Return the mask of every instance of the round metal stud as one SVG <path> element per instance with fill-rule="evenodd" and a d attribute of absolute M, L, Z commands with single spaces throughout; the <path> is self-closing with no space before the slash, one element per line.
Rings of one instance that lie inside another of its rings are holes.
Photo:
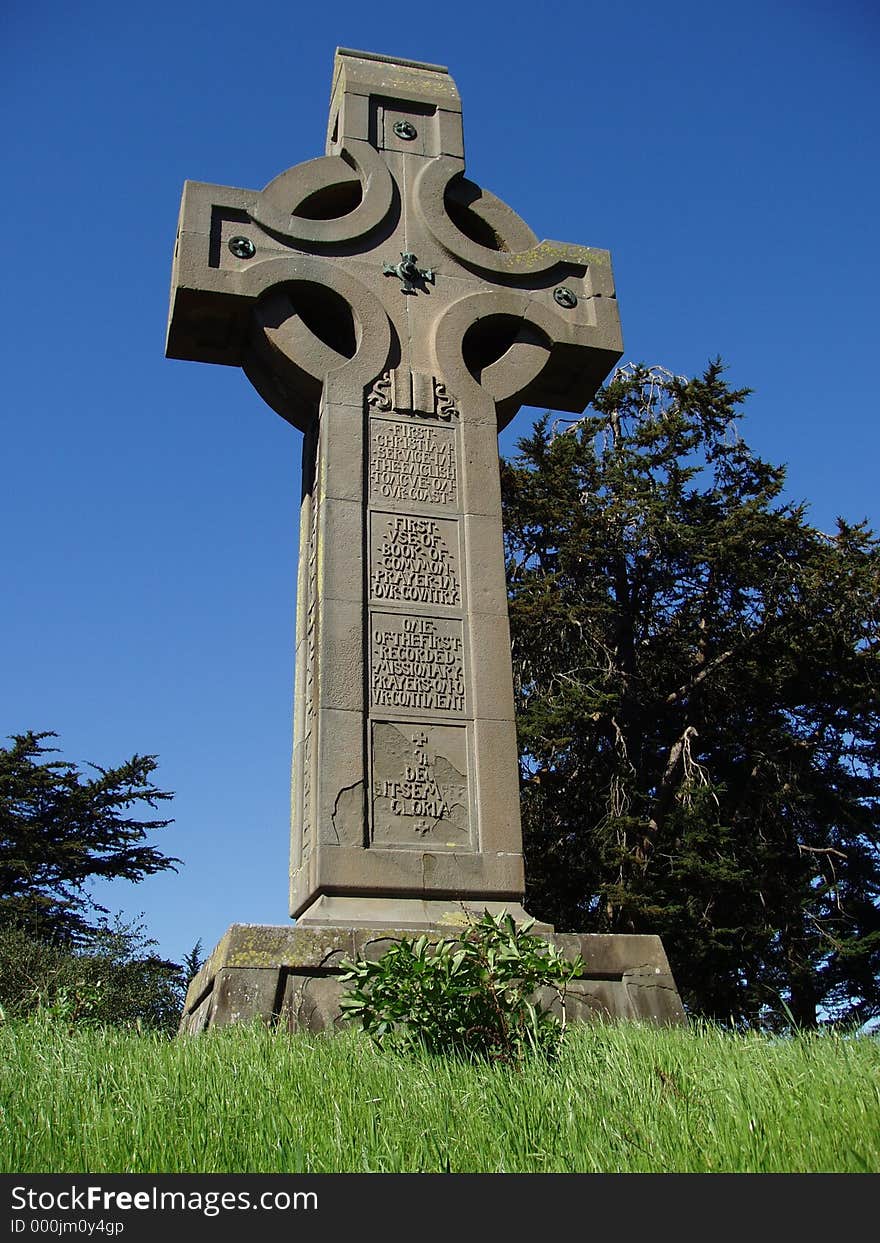
<path fill-rule="evenodd" d="M 397 121 L 393 126 L 393 130 L 396 135 L 401 138 L 408 141 L 415 139 L 417 136 L 417 131 L 414 125 L 406 120 Z"/>
<path fill-rule="evenodd" d="M 555 289 L 553 295 L 556 302 L 561 306 L 567 309 L 571 309 L 576 306 L 578 300 L 576 294 L 569 288 L 564 286 Z"/>
<path fill-rule="evenodd" d="M 233 255 L 241 259 L 249 259 L 255 256 L 256 250 L 254 243 L 248 238 L 244 236 L 238 235 L 231 238 L 228 243 L 228 248 Z"/>

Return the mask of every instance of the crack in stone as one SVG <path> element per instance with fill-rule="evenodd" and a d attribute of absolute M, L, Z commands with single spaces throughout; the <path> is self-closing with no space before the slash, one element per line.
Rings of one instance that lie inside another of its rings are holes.
<path fill-rule="evenodd" d="M 363 792 L 364 782 L 362 778 L 354 783 L 340 789 L 334 801 L 334 806 L 331 818 L 331 824 L 336 840 L 337 845 L 341 844 L 339 827 L 337 824 L 337 816 L 340 810 L 340 800 L 348 793 L 359 789 Z"/>

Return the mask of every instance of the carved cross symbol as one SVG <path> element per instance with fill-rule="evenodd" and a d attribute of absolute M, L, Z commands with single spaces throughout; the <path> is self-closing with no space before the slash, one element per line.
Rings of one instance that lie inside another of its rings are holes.
<path fill-rule="evenodd" d="M 516 751 L 502 542 L 497 433 L 524 402 L 580 413 L 621 353 L 619 325 L 608 252 L 538 239 L 513 210 L 464 176 L 461 103 L 445 68 L 339 49 L 335 61 L 326 155 L 282 172 L 261 191 L 185 183 L 174 263 L 167 355 L 242 367 L 267 404 L 305 433 L 298 611 L 291 913 L 319 923 L 322 902 L 358 901 L 355 923 L 382 894 L 414 904 L 434 895 L 516 903 L 523 891 Z M 423 841 L 426 811 L 394 811 L 421 797 L 417 792 L 377 800 L 372 772 L 397 789 L 407 737 L 429 739 L 432 755 L 461 794 L 455 819 L 437 820 L 456 852 L 442 855 Z M 394 523 L 410 533 L 381 576 L 373 573 Z M 452 653 L 464 693 L 453 694 L 441 657 Z M 383 665 L 384 635 L 406 634 L 412 641 L 388 640 L 405 655 Z M 406 553 L 419 539 L 443 557 Z"/>
<path fill-rule="evenodd" d="M 465 179 L 460 102 L 454 83 L 443 68 L 340 50 L 336 58 L 326 156 L 288 169 L 259 192 L 186 182 L 174 266 L 167 350 L 168 356 L 242 366 L 263 397 L 285 418 L 304 429 L 313 418 L 327 377 L 343 370 L 372 382 L 388 363 L 419 374 L 434 374 L 460 399 L 473 395 L 492 400 L 502 426 L 524 401 L 579 413 L 620 354 L 620 331 L 608 252 L 537 239 L 525 223 L 494 195 Z M 430 299 L 389 299 L 381 287 L 385 275 L 401 279 L 400 291 L 415 294 L 418 280 L 435 282 Z M 227 242 L 244 237 L 256 248 L 250 259 L 231 252 Z M 563 285 L 578 295 L 575 307 L 561 307 L 553 295 Z M 417 139 L 400 137 L 394 128 L 402 119 L 414 123 Z M 397 241 L 401 262 L 393 265 L 383 258 Z"/>

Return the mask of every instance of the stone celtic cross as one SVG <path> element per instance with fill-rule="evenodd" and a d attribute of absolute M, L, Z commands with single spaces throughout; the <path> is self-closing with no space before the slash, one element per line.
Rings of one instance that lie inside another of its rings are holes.
<path fill-rule="evenodd" d="M 259 192 L 188 182 L 184 191 L 174 265 L 167 354 L 177 358 L 241 366 L 268 405 L 304 433 L 292 799 L 291 913 L 299 926 L 438 927 L 460 906 L 518 909 L 524 891 L 516 746 L 501 520 L 497 435 L 524 402 L 580 413 L 620 354 L 619 324 L 608 252 L 539 240 L 508 206 L 464 177 L 461 105 L 455 85 L 445 68 L 340 49 L 335 58 L 326 155 L 290 168 Z"/>

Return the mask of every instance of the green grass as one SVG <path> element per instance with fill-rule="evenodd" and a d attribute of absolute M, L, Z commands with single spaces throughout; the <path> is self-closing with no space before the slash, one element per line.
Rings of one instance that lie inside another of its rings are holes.
<path fill-rule="evenodd" d="M 569 1031 L 563 1056 L 554 1066 L 531 1061 L 522 1068 L 379 1052 L 358 1032 L 329 1037 L 276 1033 L 260 1027 L 229 1029 L 179 1041 L 111 1029 L 67 1031 L 60 1023 L 40 1019 L 0 1026 L 0 1171 L 20 1173 L 49 1172 L 688 1172 L 880 1172 L 880 1041 L 828 1035 L 773 1039 L 758 1035 L 736 1036 L 709 1027 L 663 1030 L 639 1026 L 578 1027 Z"/>

